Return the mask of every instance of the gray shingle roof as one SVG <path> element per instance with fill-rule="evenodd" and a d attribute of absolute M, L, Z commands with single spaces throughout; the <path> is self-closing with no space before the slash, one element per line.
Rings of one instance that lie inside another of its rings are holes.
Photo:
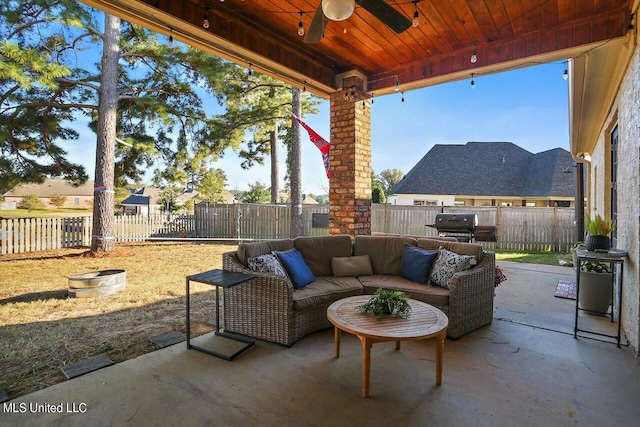
<path fill-rule="evenodd" d="M 422 158 L 400 182 L 390 190 L 390 194 L 436 194 L 482 196 L 525 196 L 532 197 L 561 196 L 570 197 L 575 195 L 575 175 L 562 172 L 568 168 L 573 172 L 574 161 L 568 151 L 558 148 L 534 154 L 510 142 L 469 142 L 463 145 L 449 145 L 437 144 Z"/>

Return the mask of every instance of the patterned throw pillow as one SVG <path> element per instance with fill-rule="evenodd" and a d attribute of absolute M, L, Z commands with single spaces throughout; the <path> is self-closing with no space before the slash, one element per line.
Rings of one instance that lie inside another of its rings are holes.
<path fill-rule="evenodd" d="M 431 277 L 432 282 L 449 290 L 451 279 L 455 273 L 467 270 L 472 266 L 472 261 L 476 258 L 472 256 L 462 255 L 447 250 L 440 246 L 439 250 L 439 254 L 433 265 Z"/>
<path fill-rule="evenodd" d="M 259 257 L 248 258 L 247 262 L 249 267 L 253 271 L 260 272 L 269 273 L 281 276 L 286 276 L 286 272 L 284 268 L 276 256 L 272 254 L 266 254 L 268 255 L 257 256 Z"/>

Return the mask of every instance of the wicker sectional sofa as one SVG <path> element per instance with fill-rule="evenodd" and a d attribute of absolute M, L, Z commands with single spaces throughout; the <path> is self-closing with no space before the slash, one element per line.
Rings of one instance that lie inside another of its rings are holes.
<path fill-rule="evenodd" d="M 223 253 L 223 269 L 256 274 L 257 278 L 238 286 L 225 289 L 224 322 L 225 330 L 289 346 L 310 333 L 331 327 L 326 315 L 327 307 L 335 301 L 349 296 L 374 293 L 378 288 L 400 289 L 413 298 L 433 305 L 444 311 L 449 316 L 448 337 L 457 338 L 492 322 L 493 308 L 495 255 L 482 249 L 481 245 L 436 239 L 390 236 L 365 236 L 331 235 L 319 237 L 302 237 L 240 244 L 237 251 Z M 401 276 L 402 259 L 407 244 L 429 250 L 437 250 L 441 246 L 450 251 L 475 257 L 478 264 L 467 270 L 456 273 L 450 281 L 449 289 L 434 285 L 414 282 Z M 249 259 L 277 251 L 285 251 L 297 248 L 316 280 L 301 289 L 295 289 L 289 277 L 268 273 L 257 273 L 248 268 Z M 334 275 L 331 259 L 369 255 L 373 275 L 353 276 Z"/>

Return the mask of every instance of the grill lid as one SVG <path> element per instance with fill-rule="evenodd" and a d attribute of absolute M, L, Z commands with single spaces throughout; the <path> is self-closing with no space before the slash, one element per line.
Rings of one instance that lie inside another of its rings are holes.
<path fill-rule="evenodd" d="M 456 230 L 473 232 L 473 231 L 478 224 L 477 214 L 455 214 L 441 213 L 436 215 L 434 227 L 439 230 Z"/>

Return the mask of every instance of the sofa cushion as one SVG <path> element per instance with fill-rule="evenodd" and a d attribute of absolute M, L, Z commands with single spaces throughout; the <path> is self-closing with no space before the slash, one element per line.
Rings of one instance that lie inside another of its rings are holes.
<path fill-rule="evenodd" d="M 284 251 L 295 248 L 293 239 L 283 239 L 281 240 L 272 240 L 260 242 L 249 242 L 239 244 L 237 252 L 239 261 L 244 265 L 248 267 L 248 258 L 256 257 L 267 254 L 270 254 L 274 251 Z"/>
<path fill-rule="evenodd" d="M 330 235 L 328 236 L 322 236 L 312 237 L 310 236 L 298 237 L 294 239 L 295 246 L 301 253 L 306 263 L 315 276 L 332 276 L 332 266 L 331 261 L 333 257 L 346 257 L 352 255 L 352 240 L 350 235 Z"/>
<path fill-rule="evenodd" d="M 300 289 L 311 283 L 315 280 L 315 277 L 305 262 L 300 252 L 296 249 L 283 252 L 274 252 L 285 268 L 290 279 L 295 289 Z"/>
<path fill-rule="evenodd" d="M 452 252 L 463 255 L 473 256 L 478 263 L 482 260 L 483 248 L 480 244 L 440 240 L 433 238 L 421 238 L 417 240 L 417 246 L 424 249 L 431 250 L 438 250 L 440 246 Z"/>
<path fill-rule="evenodd" d="M 361 256 L 337 257 L 333 257 L 331 261 L 333 275 L 337 277 L 351 276 L 352 277 L 366 275 L 372 275 L 373 272 L 369 255 L 363 255 Z"/>
<path fill-rule="evenodd" d="M 471 268 L 473 256 L 461 255 L 441 247 L 439 250 L 439 254 L 433 266 L 431 277 L 432 283 L 443 287 L 449 290 L 451 278 L 458 272 L 464 271 Z"/>
<path fill-rule="evenodd" d="M 287 274 L 283 266 L 275 255 L 271 254 L 267 254 L 256 257 L 252 257 L 248 258 L 248 264 L 249 268 L 253 271 L 273 274 L 282 276 L 286 276 Z"/>
<path fill-rule="evenodd" d="M 294 310 L 299 310 L 323 304 L 327 305 L 337 300 L 351 296 L 360 295 L 363 293 L 363 288 L 361 283 L 356 278 L 350 277 L 342 277 L 327 276 L 323 277 L 316 277 L 315 281 L 301 289 L 293 291 L 293 306 Z"/>
<path fill-rule="evenodd" d="M 359 235 L 355 237 L 354 255 L 369 255 L 371 260 L 372 268 L 374 274 L 387 274 L 400 276 L 402 259 L 404 252 L 405 245 L 415 245 L 416 241 L 414 238 L 386 236 L 366 236 Z"/>
<path fill-rule="evenodd" d="M 401 276 L 407 279 L 423 284 L 427 284 L 429 279 L 429 275 L 433 263 L 438 254 L 438 251 L 428 251 L 414 246 L 406 245 L 404 254 L 402 259 L 401 270 Z"/>
<path fill-rule="evenodd" d="M 362 276 L 358 278 L 363 285 L 365 294 L 373 294 L 378 288 L 382 288 L 403 291 L 411 298 L 439 307 L 441 307 L 449 305 L 449 290 L 438 286 L 420 284 L 404 278 L 400 276 L 384 275 L 373 275 L 371 276 Z"/>

